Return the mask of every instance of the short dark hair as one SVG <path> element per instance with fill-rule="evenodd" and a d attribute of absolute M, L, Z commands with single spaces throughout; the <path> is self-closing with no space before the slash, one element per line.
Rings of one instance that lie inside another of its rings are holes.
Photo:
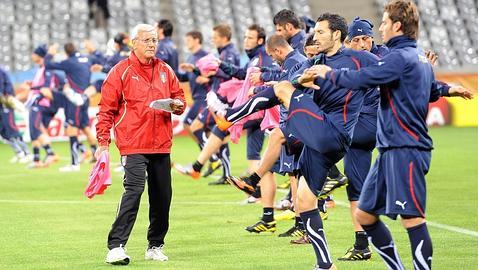
<path fill-rule="evenodd" d="M 297 29 L 301 29 L 301 25 L 300 20 L 297 16 L 292 10 L 284 9 L 280 11 L 274 16 L 273 21 L 274 25 L 278 25 L 283 26 L 288 23 L 289 23 L 294 26 L 293 27 Z"/>
<path fill-rule="evenodd" d="M 215 26 L 214 26 L 213 30 L 217 32 L 221 37 L 224 37 L 228 39 L 229 40 L 231 40 L 232 35 L 232 31 L 230 26 L 226 24 L 220 24 Z"/>
<path fill-rule="evenodd" d="M 332 32 L 339 31 L 341 32 L 341 37 L 340 39 L 342 43 L 343 43 L 348 33 L 348 27 L 345 18 L 337 14 L 325 13 L 318 17 L 317 22 L 326 21 L 328 22 L 329 28 Z"/>
<path fill-rule="evenodd" d="M 67 56 L 71 56 L 76 52 L 76 48 L 74 44 L 71 42 L 67 42 L 69 43 L 64 44 L 64 50 L 67 55 Z"/>
<path fill-rule="evenodd" d="M 126 33 L 120 32 L 121 33 L 117 33 L 114 37 L 114 39 L 113 39 L 115 43 L 119 44 L 121 46 L 125 45 L 124 42 L 124 40 L 128 38 L 128 35 Z"/>
<path fill-rule="evenodd" d="M 257 37 L 259 41 L 259 39 L 263 39 L 264 43 L 266 39 L 266 33 L 265 29 L 261 26 L 257 24 L 253 24 L 248 27 L 248 30 L 255 31 L 258 33 Z"/>
<path fill-rule="evenodd" d="M 157 22 L 157 26 L 159 29 L 163 29 L 163 32 L 164 36 L 169 37 L 171 37 L 173 33 L 173 25 L 171 21 L 167 19 L 162 19 Z"/>
<path fill-rule="evenodd" d="M 401 22 L 401 29 L 404 35 L 412 39 L 417 40 L 419 31 L 419 13 L 416 5 L 412 1 L 406 0 L 395 0 L 388 3 L 384 8 L 384 12 L 387 12 L 389 17 L 393 23 L 397 22 Z"/>
<path fill-rule="evenodd" d="M 273 49 L 281 47 L 282 48 L 286 48 L 289 46 L 290 46 L 286 39 L 281 35 L 275 34 L 268 38 L 266 45 L 268 49 Z"/>
<path fill-rule="evenodd" d="M 312 33 L 308 35 L 304 44 L 304 48 L 308 46 L 314 45 L 315 43 L 314 38 L 314 34 Z"/>
<path fill-rule="evenodd" d="M 193 30 L 188 32 L 187 31 L 186 36 L 189 36 L 194 39 L 198 39 L 200 44 L 204 43 L 203 42 L 203 36 L 201 32 L 197 30 Z"/>

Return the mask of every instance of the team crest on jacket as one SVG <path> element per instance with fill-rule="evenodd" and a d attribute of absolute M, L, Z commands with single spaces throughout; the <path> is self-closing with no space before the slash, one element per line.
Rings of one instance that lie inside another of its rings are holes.
<path fill-rule="evenodd" d="M 160 77 L 162 82 L 165 83 L 166 83 L 166 73 L 164 72 L 160 72 Z"/>
<path fill-rule="evenodd" d="M 255 58 L 251 63 L 250 66 L 254 66 L 253 67 L 257 66 L 259 62 L 259 58 Z"/>

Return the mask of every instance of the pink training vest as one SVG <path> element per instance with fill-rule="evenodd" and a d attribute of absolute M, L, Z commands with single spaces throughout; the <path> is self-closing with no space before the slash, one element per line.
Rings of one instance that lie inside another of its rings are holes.
<path fill-rule="evenodd" d="M 265 114 L 260 126 L 261 130 L 272 129 L 278 127 L 279 127 L 280 116 L 280 112 L 279 105 L 278 105 L 266 110 L 265 109 Z"/>
<path fill-rule="evenodd" d="M 95 195 L 99 195 L 103 194 L 107 187 L 112 184 L 112 180 L 109 168 L 109 151 L 104 151 L 100 156 L 97 161 L 90 174 L 89 178 L 89 182 L 84 193 L 90 199 L 94 197 Z"/>
<path fill-rule="evenodd" d="M 229 80 L 220 84 L 217 93 L 219 95 L 226 98 L 228 103 L 233 103 L 236 99 L 240 91 L 239 91 L 243 85 L 245 81 L 233 78 Z"/>
<path fill-rule="evenodd" d="M 196 61 L 196 66 L 200 71 L 202 75 L 205 75 L 212 71 L 216 72 L 219 68 L 219 59 L 216 57 L 211 53 L 210 53 Z"/>
<path fill-rule="evenodd" d="M 248 93 L 249 89 L 253 86 L 259 86 L 253 84 L 250 79 L 251 73 L 258 72 L 260 69 L 257 67 L 249 67 L 247 71 L 246 77 L 242 86 L 238 92 L 239 92 L 233 104 L 233 108 L 241 106 L 249 100 Z M 264 111 L 260 111 L 253 114 L 242 119 L 229 128 L 230 136 L 232 143 L 238 143 L 243 131 L 243 126 L 247 121 L 252 120 L 260 119 L 264 118 Z"/>

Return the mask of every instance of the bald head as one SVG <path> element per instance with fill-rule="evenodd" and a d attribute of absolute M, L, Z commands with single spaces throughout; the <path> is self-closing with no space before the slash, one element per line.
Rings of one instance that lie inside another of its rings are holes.
<path fill-rule="evenodd" d="M 286 39 L 282 36 L 277 34 L 274 34 L 267 40 L 266 45 L 268 49 L 272 50 L 277 48 L 281 48 L 286 49 L 290 46 Z"/>
<path fill-rule="evenodd" d="M 273 34 L 270 38 L 269 37 L 266 43 L 266 50 L 269 55 L 276 61 L 280 63 L 282 63 L 285 59 L 288 54 L 293 51 L 293 49 L 289 44 L 286 39 L 282 36 L 277 34 Z"/>

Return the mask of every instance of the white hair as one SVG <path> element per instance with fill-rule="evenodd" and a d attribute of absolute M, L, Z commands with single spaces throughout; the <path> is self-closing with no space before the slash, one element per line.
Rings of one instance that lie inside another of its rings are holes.
<path fill-rule="evenodd" d="M 138 34 L 141 32 L 149 32 L 154 31 L 154 32 L 156 36 L 156 31 L 155 27 L 149 24 L 139 24 L 135 26 L 131 31 L 130 37 L 132 40 L 137 38 Z"/>

